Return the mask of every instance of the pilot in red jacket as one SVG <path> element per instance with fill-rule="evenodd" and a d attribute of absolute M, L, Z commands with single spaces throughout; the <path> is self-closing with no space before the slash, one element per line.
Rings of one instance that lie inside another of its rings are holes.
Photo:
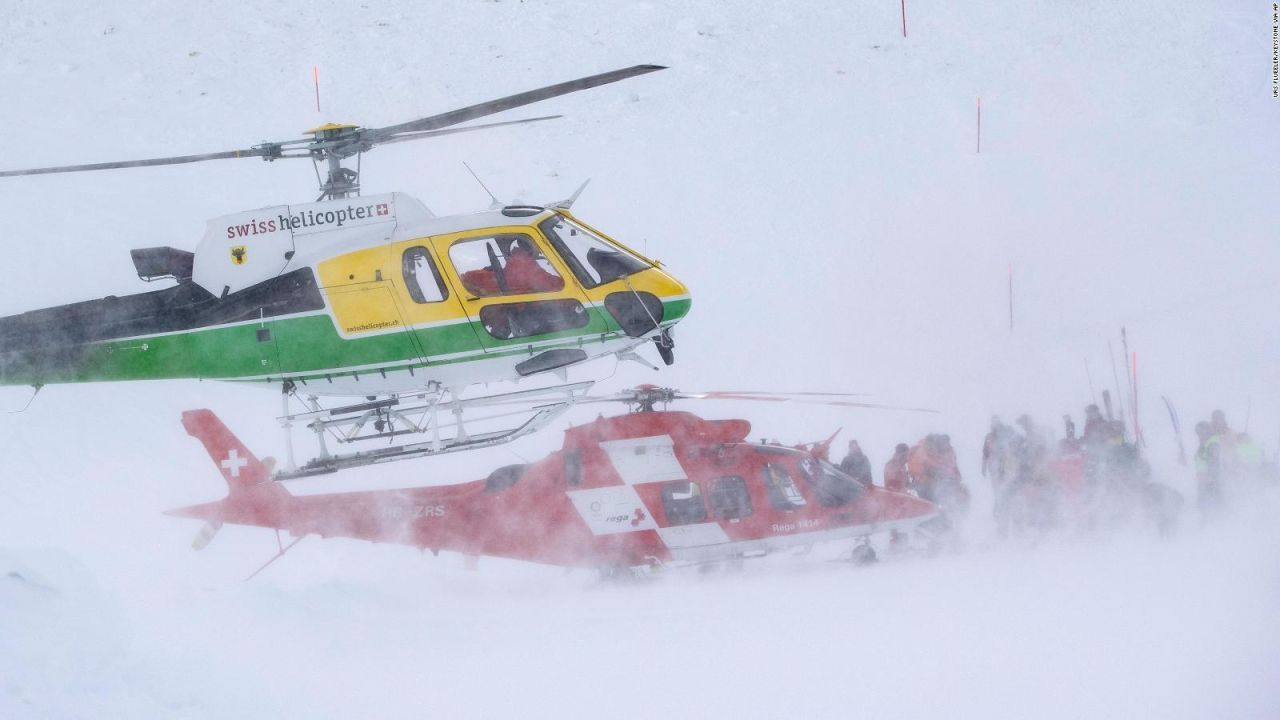
<path fill-rule="evenodd" d="M 530 249 L 521 243 L 513 246 L 503 272 L 509 294 L 515 294 L 558 291 L 563 289 L 564 285 L 563 279 L 543 269 L 538 263 Z"/>

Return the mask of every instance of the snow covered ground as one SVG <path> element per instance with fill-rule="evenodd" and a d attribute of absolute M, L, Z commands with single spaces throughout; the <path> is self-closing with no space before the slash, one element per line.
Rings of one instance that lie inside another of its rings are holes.
<path fill-rule="evenodd" d="M 737 575 L 682 575 L 640 585 L 602 586 L 583 574 L 565 576 L 486 561 L 473 573 L 451 558 L 429 562 L 411 551 L 383 548 L 362 555 L 333 541 L 249 584 L 189 577 L 122 589 L 113 597 L 82 583 L 49 590 L 9 578 L 2 589 L 6 619 L 20 631 L 1 640 L 5 717 L 415 717 L 710 717 L 1270 717 L 1277 703 L 1275 595 L 1280 577 L 1272 554 L 1258 548 L 1279 538 L 1273 532 L 1198 534 L 1167 545 L 1138 539 L 1089 546 L 973 551 L 956 558 L 908 560 L 863 570 L 814 558 L 769 558 Z"/>
<path fill-rule="evenodd" d="M 220 497 L 224 486 L 177 420 L 184 408 L 212 407 L 261 454 L 281 453 L 273 392 L 190 381 L 44 389 L 25 413 L 0 416 L 0 717 L 760 717 L 1272 717 L 1280 713 L 1280 531 L 1266 499 L 1227 526 L 1200 529 L 1190 515 L 1180 536 L 1164 543 L 1140 535 L 1022 547 L 992 542 L 977 458 L 988 415 L 1030 412 L 1050 425 L 1113 382 L 1107 347 L 1124 324 L 1139 359 L 1150 458 L 1167 483 L 1191 492 L 1158 398 L 1168 394 L 1188 424 L 1218 406 L 1270 447 L 1279 433 L 1276 206 L 1280 103 L 1272 99 L 1270 2 L 907 2 L 910 37 L 902 39 L 898 3 L 484 2 L 154 4 L 11 1 L 0 5 L 0 119 L 6 168 L 214 151 L 290 137 L 327 119 L 380 126 L 600 71 L 651 61 L 671 70 L 550 102 L 525 114 L 565 113 L 557 122 L 379 149 L 364 159 L 365 189 L 409 191 L 440 213 L 476 210 L 488 201 L 460 164 L 465 159 L 500 197 L 551 201 L 594 179 L 576 208 L 587 220 L 658 257 L 694 291 L 694 311 L 677 331 L 677 365 L 657 375 L 635 364 L 589 368 L 610 390 L 650 381 L 686 388 L 867 390 L 883 401 L 939 407 L 942 416 L 706 404 L 692 409 L 708 417 L 750 417 L 759 436 L 812 441 L 843 425 L 881 466 L 894 442 L 950 431 L 977 497 L 967 550 L 951 557 L 907 559 L 859 570 L 815 556 L 767 558 L 738 574 L 679 574 L 636 586 L 602 586 L 585 574 L 486 559 L 469 572 L 460 558 L 346 541 L 307 541 L 253 582 L 239 582 L 275 550 L 270 532 L 228 527 L 202 554 L 188 549 L 196 524 L 160 515 L 166 509 Z M 310 167 L 253 161 L 2 181 L 0 314 L 140 289 L 127 250 L 154 245 L 194 246 L 209 216 L 315 196 Z M 351 473 L 324 488 L 463 481 L 558 446 L 556 429 L 498 450 Z M 5 388 L 0 409 L 22 408 L 30 391 Z M 1008 268 L 1015 274 L 1015 331 L 1008 331 Z M 312 66 L 319 66 L 323 113 L 314 112 Z M 982 97 L 982 153 L 974 153 L 977 97 Z"/>

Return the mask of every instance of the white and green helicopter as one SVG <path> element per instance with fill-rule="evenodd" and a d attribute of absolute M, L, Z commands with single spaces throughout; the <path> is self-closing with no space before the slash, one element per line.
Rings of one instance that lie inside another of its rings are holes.
<path fill-rule="evenodd" d="M 175 282 L 162 290 L 40 309 L 0 319 L 0 386 L 191 378 L 259 383 L 284 390 L 283 426 L 308 425 L 320 441 L 320 455 L 299 469 L 290 455 L 285 477 L 497 444 L 542 428 L 588 390 L 592 382 L 567 383 L 566 368 L 606 355 L 638 361 L 637 348 L 652 341 L 666 364 L 673 362 L 671 328 L 689 312 L 691 299 L 686 286 L 654 262 L 571 214 L 572 199 L 546 206 L 494 206 L 480 213 L 441 217 L 405 193 L 361 195 L 358 172 L 342 162 L 382 144 L 549 119 L 557 116 L 458 127 L 477 118 L 663 69 L 654 65 L 641 65 L 550 86 L 381 129 L 331 123 L 309 131 L 310 137 L 218 153 L 0 172 L 0 177 L 152 166 L 234 158 L 309 159 L 328 168 L 318 202 L 267 207 L 211 219 L 194 252 L 162 246 L 131 251 L 140 278 Z M 371 451 L 330 454 L 325 436 L 343 443 L 425 433 L 428 437 Z M 471 386 L 548 375 L 559 381 L 497 395 L 467 397 Z M 323 400 L 328 396 L 359 398 L 359 402 Z"/>

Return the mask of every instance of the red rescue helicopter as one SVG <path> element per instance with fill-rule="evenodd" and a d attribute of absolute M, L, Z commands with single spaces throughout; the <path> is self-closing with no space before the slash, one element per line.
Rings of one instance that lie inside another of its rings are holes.
<path fill-rule="evenodd" d="M 872 533 L 912 529 L 938 515 L 937 506 L 910 495 L 859 483 L 826 460 L 832 439 L 793 447 L 749 442 L 750 422 L 741 419 L 707 420 L 687 412 L 657 410 L 655 405 L 684 397 L 709 397 L 645 386 L 610 398 L 629 402 L 637 412 L 595 420 L 566 430 L 563 447 L 537 463 L 500 467 L 483 480 L 447 486 L 295 496 L 272 477 L 271 463 L 258 460 L 209 409 L 183 413 L 186 432 L 201 441 L 229 485 L 229 495 L 220 501 L 171 510 L 169 514 L 208 521 L 194 547 L 202 548 L 225 522 L 287 531 L 299 540 L 310 534 L 404 544 L 426 549 L 607 571 L 731 560 L 824 541 L 862 539 L 863 558 L 870 550 L 864 539 Z M 838 401 L 831 404 L 874 407 L 865 403 Z M 719 397 L 764 398 L 721 392 Z"/>

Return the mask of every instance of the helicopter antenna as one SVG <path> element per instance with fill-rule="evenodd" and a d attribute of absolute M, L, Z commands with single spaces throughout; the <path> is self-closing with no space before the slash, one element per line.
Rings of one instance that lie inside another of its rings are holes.
<path fill-rule="evenodd" d="M 489 189 L 478 176 L 472 168 L 464 160 L 463 165 L 492 200 L 491 208 L 502 208 L 504 205 Z"/>
<path fill-rule="evenodd" d="M 568 198 L 552 204 L 550 206 L 551 208 L 560 209 L 570 209 L 571 207 L 582 193 L 590 182 L 590 178 L 587 178 L 577 190 Z"/>

